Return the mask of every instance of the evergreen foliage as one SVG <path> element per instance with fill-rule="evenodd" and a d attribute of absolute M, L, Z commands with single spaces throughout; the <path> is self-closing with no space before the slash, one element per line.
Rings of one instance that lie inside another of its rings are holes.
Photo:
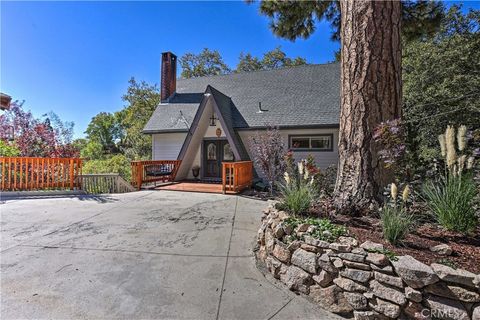
<path fill-rule="evenodd" d="M 409 143 L 411 147 L 417 147 L 414 151 L 420 160 L 429 161 L 440 155 L 437 146 L 437 137 L 447 125 L 455 125 L 463 124 L 472 129 L 479 128 L 480 110 L 480 54 L 480 10 L 472 10 L 467 14 L 463 14 L 459 6 L 452 6 L 443 20 L 440 31 L 431 39 L 423 40 L 415 40 L 406 44 L 403 51 L 404 118 L 407 128 Z"/>

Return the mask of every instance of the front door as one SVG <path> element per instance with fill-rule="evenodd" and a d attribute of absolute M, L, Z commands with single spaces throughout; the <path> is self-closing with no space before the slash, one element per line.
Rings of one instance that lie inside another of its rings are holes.
<path fill-rule="evenodd" d="M 214 140 L 204 140 L 203 145 L 203 156 L 202 154 L 204 171 L 203 172 L 204 178 L 213 179 L 221 179 L 221 170 L 222 162 L 230 161 L 234 161 L 234 155 L 230 145 L 226 139 L 216 139 Z"/>

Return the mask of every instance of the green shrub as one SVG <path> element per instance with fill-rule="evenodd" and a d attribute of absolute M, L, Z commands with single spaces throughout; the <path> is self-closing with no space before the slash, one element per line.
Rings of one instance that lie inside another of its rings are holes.
<path fill-rule="evenodd" d="M 306 234 L 318 239 L 330 242 L 337 241 L 338 237 L 343 236 L 348 234 L 348 230 L 345 226 L 339 225 L 332 223 L 329 219 L 311 218 L 307 218 L 289 217 L 283 222 L 287 225 L 291 225 L 294 230 L 299 224 L 308 224 L 314 227 L 312 232 L 310 233 L 307 232 Z"/>
<path fill-rule="evenodd" d="M 457 266 L 455 262 L 447 258 L 444 258 L 437 261 L 437 263 L 442 264 L 449 267 L 453 269 L 457 269 Z"/>
<path fill-rule="evenodd" d="M 400 243 L 411 230 L 414 224 L 413 215 L 407 213 L 402 209 L 398 207 L 385 206 L 380 214 L 381 218 L 382 230 L 385 241 L 386 240 L 392 244 L 396 245 Z"/>
<path fill-rule="evenodd" d="M 294 215 L 298 215 L 306 213 L 309 209 L 314 199 L 313 195 L 309 187 L 305 185 L 297 187 L 287 187 L 283 188 L 282 193 L 283 199 L 281 203 L 282 209 Z"/>
<path fill-rule="evenodd" d="M 460 175 L 446 174 L 448 175 L 435 182 L 431 181 L 425 184 L 423 190 L 424 198 L 430 210 L 435 217 L 438 223 L 448 230 L 456 231 L 465 233 L 469 233 L 475 229 L 478 222 L 478 218 L 475 212 L 474 203 L 477 192 L 475 184 L 471 175 L 467 174 Z"/>
<path fill-rule="evenodd" d="M 17 146 L 13 143 L 11 144 L 5 141 L 0 139 L 0 156 L 7 157 L 13 157 L 20 156 L 20 151 Z"/>
<path fill-rule="evenodd" d="M 108 158 L 100 160 L 91 160 L 85 161 L 82 170 L 84 174 L 115 173 L 119 173 L 125 180 L 130 181 L 131 173 L 131 167 L 130 162 L 124 155 L 118 154 Z"/>
<path fill-rule="evenodd" d="M 314 177 L 309 172 L 304 160 L 303 160 L 292 166 L 290 172 L 286 171 L 284 174 L 284 179 L 285 183 L 280 185 L 282 200 L 279 207 L 284 210 L 294 215 L 306 214 L 316 198 L 318 193 L 314 181 Z"/>

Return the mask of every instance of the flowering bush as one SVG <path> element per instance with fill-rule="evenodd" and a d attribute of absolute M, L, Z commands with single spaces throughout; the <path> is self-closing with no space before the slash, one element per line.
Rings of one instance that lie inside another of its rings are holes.
<path fill-rule="evenodd" d="M 285 170 L 285 149 L 283 141 L 277 128 L 270 127 L 264 132 L 260 133 L 257 131 L 255 135 L 251 137 L 249 141 L 253 159 L 258 168 L 262 171 L 269 184 L 270 192 L 273 193 L 273 189 L 276 181 L 278 181 Z"/>
<path fill-rule="evenodd" d="M 409 139 L 407 144 L 407 134 L 406 125 L 399 119 L 395 119 L 380 123 L 374 130 L 373 139 L 378 150 L 378 156 L 385 168 L 389 169 L 395 179 L 401 181 L 406 181 L 411 185 L 417 187 L 422 183 L 423 179 L 427 173 L 425 169 L 425 164 L 420 161 L 416 156 L 415 149 L 415 144 Z M 386 172 L 387 176 L 390 173 Z"/>
<path fill-rule="evenodd" d="M 405 133 L 402 123 L 400 119 L 395 119 L 380 123 L 374 130 L 373 135 L 374 141 L 381 147 L 378 153 L 379 157 L 384 163 L 386 168 L 399 164 L 404 158 L 406 152 Z"/>

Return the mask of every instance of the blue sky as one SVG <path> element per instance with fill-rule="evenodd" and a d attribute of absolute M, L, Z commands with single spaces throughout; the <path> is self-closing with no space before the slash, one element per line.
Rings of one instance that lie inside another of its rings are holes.
<path fill-rule="evenodd" d="M 268 19 L 258 13 L 258 5 L 247 5 L 242 1 L 228 2 L 15 2 L 2 1 L 0 5 L 1 15 L 1 55 L 0 90 L 19 100 L 26 100 L 25 107 L 38 116 L 51 111 L 57 113 L 62 119 L 75 122 L 75 137 L 81 137 L 92 116 L 102 111 L 114 112 L 124 107 L 121 97 L 126 91 L 128 81 L 132 76 L 139 80 L 144 80 L 152 84 L 159 83 L 160 54 L 164 51 L 171 51 L 180 56 L 187 52 L 198 52 L 205 47 L 219 50 L 227 64 L 234 67 L 241 51 L 259 55 L 280 45 L 289 56 L 302 56 L 312 63 L 323 63 L 333 60 L 333 53 L 339 45 L 330 41 L 330 29 L 328 23 L 319 23 L 315 34 L 307 40 L 288 41 L 273 36 L 268 27 Z M 466 6 L 479 8 L 479 3 L 468 2 Z"/>

